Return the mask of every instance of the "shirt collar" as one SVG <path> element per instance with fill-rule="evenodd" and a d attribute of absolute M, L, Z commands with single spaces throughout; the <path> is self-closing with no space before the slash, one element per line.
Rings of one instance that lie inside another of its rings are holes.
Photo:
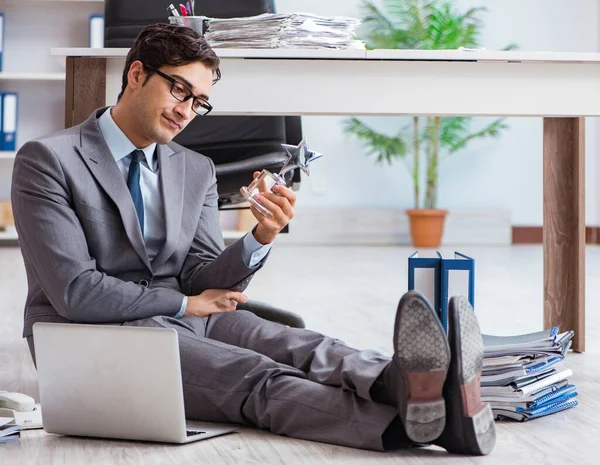
<path fill-rule="evenodd" d="M 112 117 L 111 112 L 112 107 L 110 107 L 99 117 L 98 122 L 99 127 L 112 155 L 117 162 L 124 158 L 136 149 L 134 145 L 117 125 Z M 141 149 L 144 153 L 147 165 L 152 171 L 156 171 L 157 165 L 157 161 L 155 156 L 154 156 L 157 143 L 153 143 Z"/>

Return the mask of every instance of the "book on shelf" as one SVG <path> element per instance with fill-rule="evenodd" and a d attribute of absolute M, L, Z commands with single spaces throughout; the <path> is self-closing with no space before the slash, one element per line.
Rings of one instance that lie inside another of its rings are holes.
<path fill-rule="evenodd" d="M 16 92 L 0 92 L 0 151 L 7 151 L 14 152 L 16 149 L 18 102 L 18 96 Z"/>
<path fill-rule="evenodd" d="M 104 48 L 104 15 L 100 14 L 92 14 L 89 19 L 89 48 Z"/>

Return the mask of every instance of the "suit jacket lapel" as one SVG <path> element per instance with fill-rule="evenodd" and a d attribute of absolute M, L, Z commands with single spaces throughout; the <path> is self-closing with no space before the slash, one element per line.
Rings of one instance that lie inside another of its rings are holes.
<path fill-rule="evenodd" d="M 102 113 L 98 112 L 90 117 L 81 127 L 81 147 L 75 147 L 93 175 L 106 193 L 118 207 L 124 226 L 127 235 L 134 248 L 147 267 L 151 269 L 144 241 L 140 230 L 136 211 L 128 189 L 122 174 L 103 137 L 98 127 L 97 118 Z"/>
<path fill-rule="evenodd" d="M 166 145 L 157 145 L 158 156 L 160 175 L 160 186 L 163 202 L 166 226 L 166 238 L 162 247 L 154 258 L 152 262 L 153 267 L 156 268 L 165 262 L 174 252 L 178 243 L 181 225 L 184 199 L 183 197 L 185 181 L 185 159 L 184 152 L 175 152 Z"/>

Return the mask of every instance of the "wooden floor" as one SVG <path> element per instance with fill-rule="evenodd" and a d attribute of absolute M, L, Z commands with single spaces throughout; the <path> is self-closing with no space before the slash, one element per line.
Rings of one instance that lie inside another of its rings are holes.
<path fill-rule="evenodd" d="M 378 453 L 280 437 L 267 432 L 243 428 L 238 433 L 182 446 L 63 437 L 36 430 L 25 431 L 20 441 L 0 446 L 0 464 L 146 464 L 237 464 L 244 463 L 267 464 L 359 464 L 384 463 L 420 464 L 480 463 L 487 464 L 588 464 L 597 463 L 600 441 L 600 291 L 600 247 L 587 248 L 586 290 L 587 320 L 587 353 L 569 355 L 565 363 L 576 373 L 572 380 L 578 387 L 580 405 L 573 409 L 528 423 L 497 423 L 498 441 L 492 454 L 483 458 L 468 458 L 449 454 L 435 447 L 392 453 Z M 246 292 L 250 298 L 265 301 L 303 314 L 309 328 L 336 336 L 354 347 L 375 349 L 390 355 L 393 320 L 398 299 L 407 288 L 407 257 L 412 249 L 396 247 L 300 247 L 287 245 L 275 247 L 266 266 L 256 277 Z M 460 250 L 476 257 L 476 310 L 483 332 L 491 334 L 511 334 L 542 329 L 542 255 L 540 246 L 465 248 Z M 38 399 L 36 376 L 25 342 L 20 337 L 22 326 L 22 306 L 26 289 L 26 280 L 19 249 L 0 247 L 0 389 L 24 392 Z"/>

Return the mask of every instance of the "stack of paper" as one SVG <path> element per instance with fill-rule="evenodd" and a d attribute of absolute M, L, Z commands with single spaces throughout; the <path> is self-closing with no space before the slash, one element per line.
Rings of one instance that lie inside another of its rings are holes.
<path fill-rule="evenodd" d="M 358 19 L 343 17 L 326 17 L 303 13 L 283 14 L 266 13 L 256 16 L 224 19 L 218 18 L 208 18 L 205 38 L 212 47 L 223 48 L 322 48 L 343 49 L 351 47 L 365 47 L 362 42 L 354 40 L 355 35 L 354 30 L 361 24 Z"/>
<path fill-rule="evenodd" d="M 17 440 L 20 438 L 20 431 L 21 427 L 15 424 L 12 418 L 0 418 L 0 444 Z"/>
<path fill-rule="evenodd" d="M 481 380 L 481 389 L 482 401 L 490 402 L 496 419 L 511 419 L 525 421 L 558 412 L 578 405 L 574 398 L 578 395 L 575 386 L 568 383 L 573 371 L 561 365 L 575 332 L 571 331 L 560 334 L 558 326 L 549 330 L 515 336 L 495 336 L 483 335 L 484 345 L 484 359 Z"/>

